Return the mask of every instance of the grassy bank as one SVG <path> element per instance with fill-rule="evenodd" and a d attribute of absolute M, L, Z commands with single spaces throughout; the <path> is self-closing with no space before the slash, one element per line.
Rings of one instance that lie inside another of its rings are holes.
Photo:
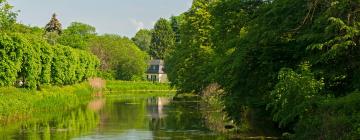
<path fill-rule="evenodd" d="M 91 96 L 92 91 L 89 85 L 85 83 L 79 84 L 70 86 L 58 87 L 50 86 L 46 86 L 42 87 L 41 91 L 22 89 L 11 87 L 0 87 L 0 120 L 1 124 L 5 124 L 19 120 L 30 118 L 38 113 L 52 112 L 56 112 L 60 110 L 69 110 L 71 109 L 87 103 L 92 97 Z"/>
<path fill-rule="evenodd" d="M 107 81 L 106 86 L 106 91 L 109 92 L 129 91 L 176 91 L 175 89 L 171 88 L 169 84 L 165 83 L 155 83 L 143 81 L 142 82 L 128 81 Z"/>

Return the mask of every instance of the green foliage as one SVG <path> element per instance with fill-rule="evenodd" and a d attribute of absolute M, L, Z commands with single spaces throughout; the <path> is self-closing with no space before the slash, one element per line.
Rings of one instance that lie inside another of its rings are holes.
<path fill-rule="evenodd" d="M 282 69 L 279 73 L 279 81 L 276 85 L 274 90 L 270 93 L 271 102 L 270 100 L 267 107 L 271 110 L 274 121 L 278 121 L 280 124 L 280 126 L 284 126 L 295 121 L 299 118 L 301 119 L 305 117 L 310 112 L 314 111 L 315 104 L 319 99 L 319 97 L 324 85 L 323 81 L 319 81 L 315 79 L 309 68 L 309 65 L 305 63 L 305 64 L 301 65 L 301 73 L 299 74 L 290 69 L 286 68 Z"/>
<path fill-rule="evenodd" d="M 61 35 L 58 40 L 58 43 L 63 45 L 68 46 L 75 48 L 82 49 L 86 49 L 87 46 L 88 48 L 88 43 L 91 39 L 95 37 L 96 33 L 96 29 L 93 27 L 89 25 L 82 23 L 77 22 L 73 22 L 70 26 L 65 29 Z"/>
<path fill-rule="evenodd" d="M 211 47 L 210 37 L 210 29 L 212 28 L 210 24 L 210 14 L 208 10 L 209 6 L 209 2 L 205 1 L 194 1 L 192 8 L 184 14 L 183 21 L 180 25 L 180 44 L 177 44 L 175 48 L 171 50 L 169 55 L 165 58 L 166 70 L 169 79 L 172 85 L 177 87 L 180 91 L 185 92 L 199 91 L 206 87 L 211 81 L 209 74 L 211 70 L 210 65 L 213 55 L 213 51 Z"/>
<path fill-rule="evenodd" d="M 166 19 L 160 18 L 155 24 L 152 34 L 152 36 L 150 48 L 150 55 L 155 58 L 158 59 L 164 59 L 165 57 L 174 46 L 175 44 L 175 37 L 174 33 L 170 24 Z"/>
<path fill-rule="evenodd" d="M 12 26 L 15 24 L 16 20 L 17 13 L 16 13 L 12 11 L 11 11 L 13 7 L 11 5 L 10 6 L 6 0 L 0 0 L 0 30 L 4 31 L 5 30 L 11 30 Z"/>
<path fill-rule="evenodd" d="M 54 32 L 58 34 L 61 34 L 62 32 L 62 26 L 60 22 L 56 17 L 56 16 L 55 12 L 52 16 L 52 17 L 49 22 L 45 27 L 45 31 L 48 32 Z"/>
<path fill-rule="evenodd" d="M 60 85 L 65 85 L 77 83 L 96 75 L 96 69 L 99 65 L 98 59 L 93 55 L 87 52 L 60 45 L 54 46 L 50 45 L 38 35 L 15 33 L 2 33 L 0 40 L 1 63 L 0 64 L 1 71 L 0 76 L 0 86 L 8 86 L 17 85 L 20 81 L 24 83 L 19 86 L 30 88 L 35 88 L 42 84 L 48 84 L 50 83 Z"/>
<path fill-rule="evenodd" d="M 169 84 L 163 83 L 142 82 L 134 81 L 107 81 L 106 86 L 107 91 L 113 92 L 118 91 L 169 91 L 173 90 L 170 86 Z"/>
<path fill-rule="evenodd" d="M 151 44 L 152 32 L 150 30 L 144 29 L 139 30 L 136 34 L 135 37 L 132 38 L 132 39 L 134 42 L 141 50 L 149 53 Z"/>
<path fill-rule="evenodd" d="M 181 16 L 172 16 L 170 19 L 170 23 L 175 36 L 175 43 L 180 43 L 180 25 L 182 21 L 183 15 L 179 15 Z"/>
<path fill-rule="evenodd" d="M 292 136 L 293 139 L 327 139 L 331 140 L 344 139 L 357 139 L 360 135 L 360 117 L 359 107 L 360 99 L 360 92 L 356 91 L 351 93 L 346 96 L 338 98 L 333 98 L 326 100 L 322 102 L 317 110 L 308 114 L 308 116 L 301 119 L 295 128 L 295 135 Z"/>
<path fill-rule="evenodd" d="M 0 36 L 0 86 L 6 86 L 13 85 L 17 79 L 18 73 L 21 69 L 21 67 L 23 59 L 24 52 L 23 48 L 26 48 L 27 46 L 26 42 L 24 38 L 18 34 L 10 34 L 2 33 Z"/>
<path fill-rule="evenodd" d="M 343 128 L 353 119 L 348 115 L 339 113 L 343 109 L 337 108 L 323 109 L 322 105 L 330 96 L 336 100 L 348 95 L 360 89 L 359 79 L 360 75 L 359 32 L 359 2 L 344 0 L 336 1 L 314 0 L 307 1 L 279 0 L 264 1 L 260 0 L 194 0 L 191 8 L 183 14 L 180 22 L 180 41 L 165 60 L 167 72 L 172 85 L 177 87 L 180 92 L 194 92 L 198 93 L 211 83 L 218 83 L 225 92 L 222 97 L 226 110 L 230 117 L 240 123 L 242 119 L 241 108 L 248 108 L 252 110 L 257 110 L 257 118 L 272 119 L 285 129 L 291 132 L 296 128 L 295 135 L 300 137 L 299 139 L 351 139 L 358 134 L 342 131 L 336 132 L 336 127 Z M 320 127 L 322 130 L 306 132 Z M 340 117 L 328 117 L 333 115 L 337 113 Z M 329 118 L 328 123 L 320 118 Z M 358 122 L 354 121 L 353 126 L 358 126 Z M 300 136 L 307 133 L 305 138 Z M 315 113 L 319 111 L 323 114 Z M 307 62 L 304 66 L 303 62 Z"/>
<path fill-rule="evenodd" d="M 131 40 L 127 38 L 114 35 L 105 35 L 101 36 L 98 36 L 90 42 L 90 48 L 93 53 L 100 59 L 101 63 L 100 69 L 104 72 L 108 72 L 114 74 L 112 77 L 119 80 L 131 80 L 136 77 L 143 77 L 147 67 L 147 62 L 148 58 L 147 54 L 139 49 Z"/>
<path fill-rule="evenodd" d="M 53 112 L 60 110 L 70 110 L 81 105 L 83 105 L 88 102 L 91 98 L 90 94 L 92 93 L 88 84 L 77 84 L 77 85 L 62 87 L 53 87 L 49 86 L 43 87 L 42 91 L 37 91 L 25 89 L 21 89 L 12 87 L 0 87 L 0 103 L 1 107 L 0 112 L 0 123 L 18 121 L 17 119 L 28 117 L 37 113 Z"/>
<path fill-rule="evenodd" d="M 93 55 L 88 53 L 81 50 L 74 49 L 70 47 L 59 45 L 57 45 L 57 46 L 53 48 L 57 55 L 53 56 L 53 61 L 51 66 L 52 72 L 51 76 L 52 80 L 53 83 L 59 85 L 68 85 L 76 83 L 87 79 L 91 77 L 96 76 L 96 69 L 99 65 L 99 62 L 97 58 Z"/>

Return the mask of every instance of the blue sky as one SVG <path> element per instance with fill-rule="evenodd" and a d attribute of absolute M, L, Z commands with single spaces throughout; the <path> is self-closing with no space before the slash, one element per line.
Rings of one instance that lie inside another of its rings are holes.
<path fill-rule="evenodd" d="M 44 27 L 49 20 L 54 12 L 57 13 L 59 19 L 63 25 L 63 27 L 67 27 L 70 23 L 75 21 L 89 24 L 95 27 L 100 34 L 107 33 L 119 34 L 119 35 L 131 37 L 141 28 L 152 28 L 154 23 L 161 17 L 166 18 L 170 17 L 172 15 L 177 15 L 189 9 L 193 0 L 8 0 L 9 3 L 14 6 L 14 10 L 20 10 L 18 17 L 19 22 L 27 25 Z"/>

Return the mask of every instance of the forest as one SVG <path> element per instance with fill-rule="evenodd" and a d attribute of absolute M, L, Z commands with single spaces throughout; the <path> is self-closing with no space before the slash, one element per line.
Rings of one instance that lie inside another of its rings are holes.
<path fill-rule="evenodd" d="M 63 29 L 55 14 L 45 28 L 27 26 L 16 22 L 16 13 L 6 1 L 0 0 L 0 86 L 15 86 L 40 90 L 42 85 L 71 85 L 95 76 L 110 80 L 143 81 L 149 59 L 164 59 L 169 80 L 171 86 L 177 89 L 177 95 L 192 93 L 202 96 L 214 95 L 223 107 L 222 112 L 242 130 L 250 132 L 266 122 L 269 129 L 277 129 L 285 139 L 355 139 L 360 137 L 360 52 L 359 48 L 360 38 L 360 1 L 350 0 L 194 0 L 190 9 L 182 14 L 168 18 L 160 18 L 155 24 L 153 29 L 140 29 L 133 38 L 110 34 L 98 35 L 94 26 L 74 21 L 68 28 Z M 216 89 L 207 93 L 209 88 Z"/>
<path fill-rule="evenodd" d="M 225 107 L 224 109 L 231 119 L 242 125 L 251 119 L 260 121 L 268 120 L 274 122 L 275 127 L 280 129 L 286 137 L 293 139 L 355 139 L 360 136 L 359 109 L 360 98 L 359 87 L 360 57 L 359 53 L 360 29 L 360 2 L 352 0 L 212 0 L 194 0 L 191 8 L 186 12 L 169 20 L 175 24 L 174 33 L 178 38 L 174 48 L 168 49 L 168 53 L 165 57 L 166 67 L 171 84 L 184 93 L 192 92 L 201 94 L 204 89 L 215 84 L 219 85 L 219 97 Z"/>

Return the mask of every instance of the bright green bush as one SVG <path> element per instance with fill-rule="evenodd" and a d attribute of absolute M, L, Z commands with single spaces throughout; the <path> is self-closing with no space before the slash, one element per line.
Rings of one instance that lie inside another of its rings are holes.
<path fill-rule="evenodd" d="M 26 43 L 24 43 L 23 50 L 23 57 L 22 62 L 21 69 L 19 72 L 18 78 L 25 81 L 24 82 L 24 87 L 35 88 L 38 84 L 40 81 L 40 76 L 42 68 L 41 65 L 41 57 L 39 57 L 43 54 L 38 53 L 42 51 L 40 49 L 42 44 L 40 42 L 35 36 L 21 34 L 26 38 Z"/>
<path fill-rule="evenodd" d="M 23 50 L 26 46 L 24 45 L 25 39 L 18 34 L 11 34 L 13 35 L 2 33 L 0 36 L 0 86 L 5 86 L 12 85 L 16 80 L 18 72 L 21 70 L 21 65 L 23 54 Z"/>
<path fill-rule="evenodd" d="M 279 73 L 279 81 L 276 85 L 274 90 L 270 93 L 270 101 L 267 108 L 271 110 L 273 117 L 274 121 L 279 122 L 280 126 L 285 126 L 290 123 L 293 123 L 298 121 L 297 119 L 301 118 L 307 115 L 307 113 L 313 111 L 314 104 L 319 100 L 320 93 L 323 87 L 324 87 L 324 83 L 315 79 L 309 68 L 307 64 L 301 66 L 301 73 L 299 74 L 295 72 L 291 69 L 287 68 L 282 69 Z"/>
<path fill-rule="evenodd" d="M 96 70 L 99 65 L 99 61 L 97 57 L 85 51 L 71 48 L 67 46 L 57 45 L 53 46 L 49 44 L 42 38 L 36 35 L 16 33 L 2 33 L 0 36 L 0 86 L 9 86 L 16 85 L 18 81 L 23 81 L 23 85 L 18 85 L 27 88 L 36 88 L 38 85 L 43 84 L 68 85 L 78 83 L 96 75 Z"/>

